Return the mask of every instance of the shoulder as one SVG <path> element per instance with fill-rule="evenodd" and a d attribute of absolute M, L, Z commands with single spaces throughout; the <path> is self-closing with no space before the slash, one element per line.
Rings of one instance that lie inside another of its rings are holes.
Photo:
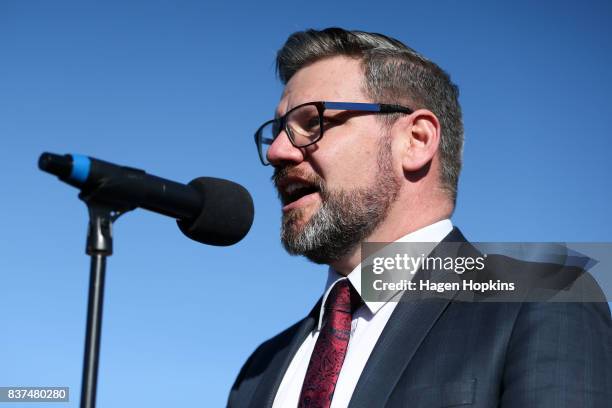
<path fill-rule="evenodd" d="M 612 396 L 612 324 L 608 304 L 600 302 L 528 302 L 522 304 L 508 344 L 503 382 L 505 391 L 503 395 L 503 401 L 510 406 L 537 406 L 546 407 L 555 405 L 550 401 L 573 401 L 572 406 L 593 407 L 606 406 Z"/>
<path fill-rule="evenodd" d="M 260 344 L 251 355 L 249 358 L 254 363 L 261 359 L 265 360 L 270 356 L 290 346 L 292 341 L 307 318 L 304 318 L 272 337 Z"/>
<path fill-rule="evenodd" d="M 231 389 L 228 402 L 228 406 L 240 406 L 241 402 L 248 401 L 252 398 L 259 383 L 270 364 L 275 358 L 280 353 L 287 350 L 291 345 L 295 337 L 299 335 L 301 329 L 309 317 L 306 317 L 259 345 L 252 353 L 242 367 Z"/>

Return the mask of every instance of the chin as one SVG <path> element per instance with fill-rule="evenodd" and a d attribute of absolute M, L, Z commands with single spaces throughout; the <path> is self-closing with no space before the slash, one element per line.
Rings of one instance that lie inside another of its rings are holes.
<path fill-rule="evenodd" d="M 310 215 L 305 214 L 305 211 L 301 209 L 294 209 L 287 212 L 283 213 L 282 219 L 283 229 L 287 230 L 291 235 L 295 235 L 300 233 L 304 229 L 311 217 Z"/>

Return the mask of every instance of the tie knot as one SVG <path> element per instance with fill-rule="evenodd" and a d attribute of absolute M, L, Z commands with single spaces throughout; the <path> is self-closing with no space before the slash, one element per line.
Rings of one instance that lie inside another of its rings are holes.
<path fill-rule="evenodd" d="M 361 300 L 359 295 L 349 282 L 348 279 L 342 279 L 336 283 L 330 292 L 326 301 L 325 306 L 326 311 L 334 310 L 352 314 L 352 312 L 361 304 Z"/>

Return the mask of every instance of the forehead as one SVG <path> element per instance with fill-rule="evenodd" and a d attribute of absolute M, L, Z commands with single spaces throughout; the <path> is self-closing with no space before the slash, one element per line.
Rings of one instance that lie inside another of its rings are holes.
<path fill-rule="evenodd" d="M 359 60 L 343 56 L 336 56 L 323 59 L 306 66 L 295 73 L 287 84 L 277 108 L 277 114 L 282 115 L 290 109 L 303 103 L 315 101 L 354 102 L 368 102 L 363 93 L 363 70 Z"/>

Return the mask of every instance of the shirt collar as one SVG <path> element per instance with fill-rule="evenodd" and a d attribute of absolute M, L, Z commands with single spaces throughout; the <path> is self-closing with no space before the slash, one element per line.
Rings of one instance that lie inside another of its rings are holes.
<path fill-rule="evenodd" d="M 394 242 L 440 242 L 444 237 L 450 233 L 453 228 L 452 222 L 448 219 L 444 219 L 403 236 Z M 343 279 L 348 279 L 349 281 L 362 298 L 361 277 L 361 263 L 352 270 L 348 277 L 341 275 L 330 267 L 328 270 L 328 275 L 320 311 L 318 327 L 320 329 L 323 315 L 325 302 L 333 286 L 339 281 Z M 363 301 L 372 314 L 376 314 L 387 302 L 367 302 Z"/>

